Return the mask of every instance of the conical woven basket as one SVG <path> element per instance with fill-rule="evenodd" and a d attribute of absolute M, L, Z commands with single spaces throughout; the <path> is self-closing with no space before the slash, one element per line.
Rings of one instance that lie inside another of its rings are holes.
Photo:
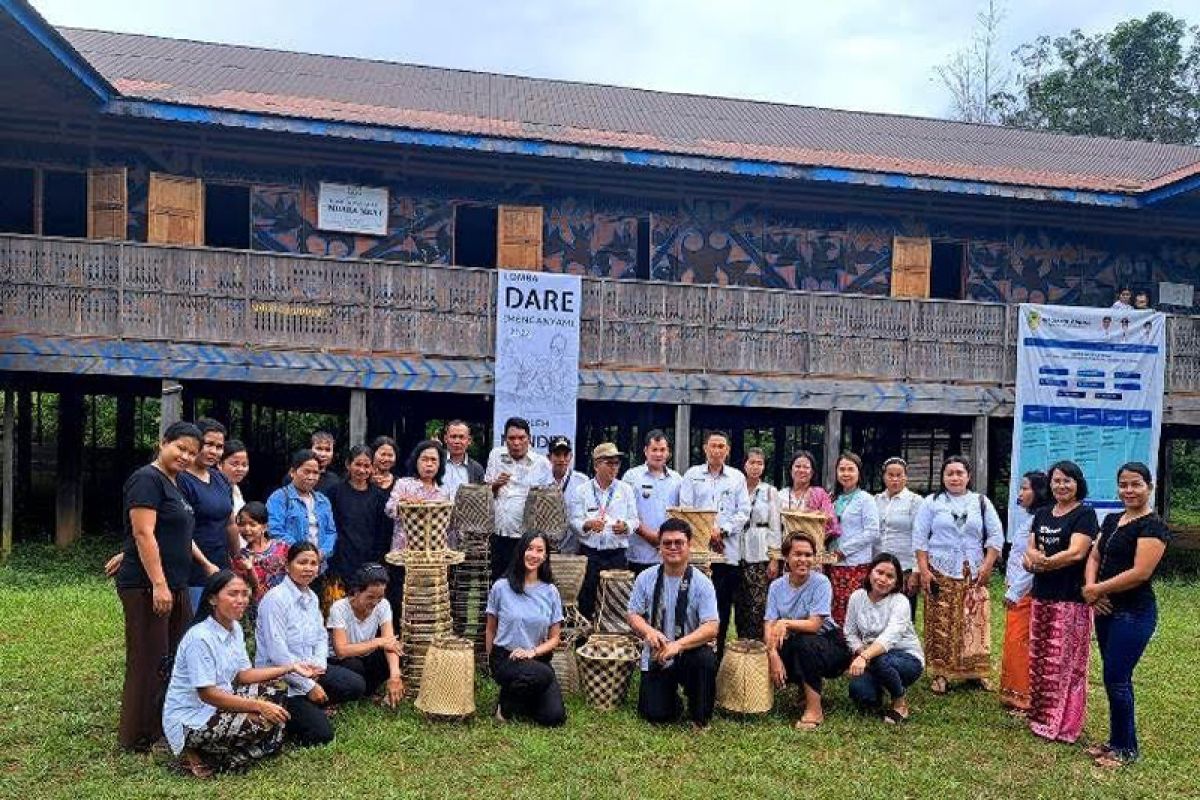
<path fill-rule="evenodd" d="M 584 645 L 576 650 L 581 684 L 587 703 L 600 710 L 613 710 L 625 699 L 633 672 L 636 668 L 641 649 L 637 640 L 628 636 L 597 634 L 590 637 Z"/>
<path fill-rule="evenodd" d="M 767 714 L 773 706 L 773 689 L 770 679 L 768 653 L 765 645 L 757 640 L 738 640 L 726 646 L 716 679 L 716 705 L 723 710 L 739 714 Z"/>
<path fill-rule="evenodd" d="M 483 484 L 467 484 L 459 487 L 455 494 L 450 526 L 461 534 L 474 533 L 490 534 L 494 529 L 494 498 L 490 487 Z"/>
<path fill-rule="evenodd" d="M 575 654 L 573 637 L 570 641 L 564 638 L 552 654 L 551 665 L 554 670 L 561 689 L 564 693 L 577 694 L 580 690 L 580 679 L 578 663 Z"/>
<path fill-rule="evenodd" d="M 474 714 L 476 708 L 474 694 L 474 645 L 470 640 L 454 637 L 439 637 L 433 641 L 426 653 L 424 667 L 424 676 L 414 704 L 416 708 L 429 717 L 450 720 L 464 719 Z"/>
<path fill-rule="evenodd" d="M 816 550 L 816 563 L 834 563 L 835 559 L 825 550 L 826 526 L 826 515 L 820 512 L 813 512 L 789 510 L 779 512 L 784 529 L 783 537 L 785 539 L 794 533 L 801 533 L 813 538 Z"/>
<path fill-rule="evenodd" d="M 524 508 L 523 529 L 527 532 L 532 531 L 544 533 L 552 543 L 557 544 L 566 533 L 568 525 L 567 513 L 563 493 L 557 486 L 536 486 L 530 487 Z"/>
<path fill-rule="evenodd" d="M 689 550 L 693 553 L 708 553 L 710 561 L 724 561 L 723 557 L 712 550 L 712 537 L 716 533 L 718 512 L 713 510 L 679 507 L 672 507 L 667 509 L 668 517 L 686 521 L 691 529 L 691 538 L 689 544 Z"/>
<path fill-rule="evenodd" d="M 588 558 L 583 556 L 552 554 L 550 558 L 551 569 L 555 583 L 564 605 L 577 603 L 586 573 Z"/>
<path fill-rule="evenodd" d="M 629 602 L 635 577 L 633 572 L 626 570 L 602 570 L 599 575 L 599 589 L 595 625 L 597 633 L 627 635 L 632 633 L 627 617 Z"/>

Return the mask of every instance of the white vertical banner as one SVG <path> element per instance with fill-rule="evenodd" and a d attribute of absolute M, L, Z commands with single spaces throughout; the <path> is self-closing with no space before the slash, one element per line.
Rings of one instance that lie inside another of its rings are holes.
<path fill-rule="evenodd" d="M 574 440 L 576 431 L 576 409 L 579 380 L 580 319 L 582 289 L 580 276 L 552 273 L 500 270 L 498 276 L 495 370 L 494 445 L 502 444 L 504 421 L 511 417 L 522 417 L 530 422 L 534 449 L 546 453 L 550 436 L 565 435 Z"/>
<path fill-rule="evenodd" d="M 1022 474 L 1032 470 L 1046 471 L 1056 460 L 1070 460 L 1079 465 L 1090 487 L 1087 501 L 1101 517 L 1123 508 L 1117 493 L 1116 471 L 1128 461 L 1142 461 L 1156 474 L 1163 399 L 1166 352 L 1166 316 L 1159 312 L 1112 308 L 1093 308 L 1024 304 L 1020 305 L 1010 499 L 1010 514 L 1015 508 Z"/>

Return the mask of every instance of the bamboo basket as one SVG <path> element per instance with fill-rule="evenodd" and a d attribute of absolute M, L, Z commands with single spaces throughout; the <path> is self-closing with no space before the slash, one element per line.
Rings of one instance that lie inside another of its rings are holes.
<path fill-rule="evenodd" d="M 629 604 L 635 577 L 633 572 L 626 570 L 602 570 L 599 575 L 599 591 L 596 611 L 595 628 L 598 633 L 603 634 L 628 635 L 632 633 L 627 617 Z"/>
<path fill-rule="evenodd" d="M 494 499 L 490 486 L 469 484 L 460 486 L 456 492 L 449 527 L 461 535 L 473 533 L 491 534 L 494 530 Z"/>
<path fill-rule="evenodd" d="M 773 705 L 773 689 L 770 679 L 768 653 L 765 645 L 761 641 L 750 639 L 741 639 L 727 645 L 716 678 L 716 706 L 726 711 L 738 714 L 760 715 L 768 713 Z"/>
<path fill-rule="evenodd" d="M 717 511 L 703 509 L 679 507 L 671 507 L 667 509 L 668 517 L 682 520 L 688 523 L 691 529 L 691 537 L 689 545 L 693 563 L 699 564 L 725 561 L 723 556 L 712 549 L 712 538 L 717 531 Z M 708 554 L 706 562 L 695 554 L 702 553 Z"/>
<path fill-rule="evenodd" d="M 559 591 L 564 606 L 577 604 L 579 594 L 582 588 L 587 568 L 587 557 L 557 554 L 551 554 L 550 558 L 551 570 L 554 577 L 554 582 Z"/>
<path fill-rule="evenodd" d="M 425 656 L 424 671 L 425 675 L 414 703 L 415 707 L 429 717 L 446 720 L 461 720 L 473 715 L 476 709 L 474 693 L 474 645 L 470 640 L 449 636 L 436 638 L 431 644 Z"/>
<path fill-rule="evenodd" d="M 580 679 L 584 695 L 588 703 L 599 710 L 608 711 L 613 710 L 625 700 L 631 679 L 641 654 L 638 641 L 628 636 L 597 634 L 590 637 L 586 643 L 576 650 Z"/>
<path fill-rule="evenodd" d="M 784 539 L 795 533 L 802 533 L 813 538 L 816 551 L 816 562 L 822 564 L 829 564 L 836 563 L 836 559 L 825 550 L 826 528 L 827 520 L 826 515 L 820 512 L 814 512 L 790 510 L 783 510 L 780 514 L 784 529 L 783 535 Z"/>

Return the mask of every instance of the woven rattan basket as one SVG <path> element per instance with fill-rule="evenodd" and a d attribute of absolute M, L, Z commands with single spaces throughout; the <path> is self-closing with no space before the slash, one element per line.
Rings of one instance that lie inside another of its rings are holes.
<path fill-rule="evenodd" d="M 563 693 L 576 694 L 580 692 L 580 680 L 579 669 L 574 647 L 574 636 L 569 640 L 564 637 L 552 655 L 551 664 Z"/>
<path fill-rule="evenodd" d="M 576 650 L 580 679 L 585 698 L 590 705 L 600 710 L 613 710 L 625 699 L 633 673 L 636 668 L 641 649 L 637 640 L 628 636 L 597 634 L 590 637 L 586 643 Z"/>
<path fill-rule="evenodd" d="M 716 679 L 716 705 L 723 710 L 738 714 L 766 714 L 771 710 L 773 703 L 773 689 L 770 679 L 768 653 L 765 645 L 761 641 L 751 639 L 732 642 L 726 646 Z"/>
<path fill-rule="evenodd" d="M 536 486 L 529 489 L 524 508 L 523 529 L 527 532 L 532 531 L 544 533 L 552 543 L 557 544 L 564 536 L 568 527 L 567 513 L 563 493 L 557 486 Z"/>
<path fill-rule="evenodd" d="M 689 547 L 691 553 L 709 553 L 709 561 L 723 561 L 723 557 L 711 550 L 712 539 L 717 530 L 717 522 L 718 512 L 713 510 L 679 507 L 671 507 L 667 509 L 668 517 L 682 520 L 688 523 L 691 529 L 691 536 Z"/>
<path fill-rule="evenodd" d="M 464 484 L 456 490 L 451 518 L 450 527 L 462 534 L 475 533 L 490 534 L 494 529 L 494 501 L 491 487 L 481 484 Z"/>
<path fill-rule="evenodd" d="M 446 533 L 449 527 L 453 506 L 446 502 L 433 502 L 429 503 L 400 503 L 396 506 L 397 514 L 403 524 L 407 542 L 407 549 L 412 552 L 441 552 L 448 548 Z"/>
<path fill-rule="evenodd" d="M 816 562 L 824 564 L 835 563 L 835 558 L 825 550 L 826 525 L 827 519 L 825 513 L 791 510 L 784 510 L 779 513 L 784 529 L 784 539 L 795 533 L 802 533 L 813 538 L 816 548 Z"/>
<path fill-rule="evenodd" d="M 425 656 L 424 675 L 414 704 L 416 708 L 431 718 L 450 720 L 464 719 L 474 714 L 476 708 L 474 694 L 474 645 L 470 640 L 456 637 L 439 637 L 432 642 Z"/>
<path fill-rule="evenodd" d="M 595 628 L 598 633 L 607 634 L 628 635 L 632 633 L 627 617 L 629 602 L 635 578 L 634 572 L 626 570 L 602 570 L 599 575 L 599 586 L 598 599 L 595 615 Z"/>
<path fill-rule="evenodd" d="M 576 604 L 585 578 L 588 560 L 586 556 L 580 556 L 553 554 L 549 557 L 555 584 L 558 589 L 564 605 Z"/>

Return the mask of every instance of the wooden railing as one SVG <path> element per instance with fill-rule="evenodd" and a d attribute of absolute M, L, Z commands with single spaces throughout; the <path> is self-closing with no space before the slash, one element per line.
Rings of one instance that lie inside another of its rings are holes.
<path fill-rule="evenodd" d="M 0 332 L 384 354 L 412 354 L 451 359 L 491 359 L 496 273 L 491 270 L 250 252 L 10 235 L 0 236 Z M 581 362 L 591 368 L 824 377 L 924 383 L 948 382 L 1005 386 L 1013 382 L 1016 326 L 1015 307 L 992 303 L 890 299 L 871 296 L 585 278 Z M 1173 317 L 1169 324 L 1169 390 L 1200 393 L 1200 317 Z"/>

